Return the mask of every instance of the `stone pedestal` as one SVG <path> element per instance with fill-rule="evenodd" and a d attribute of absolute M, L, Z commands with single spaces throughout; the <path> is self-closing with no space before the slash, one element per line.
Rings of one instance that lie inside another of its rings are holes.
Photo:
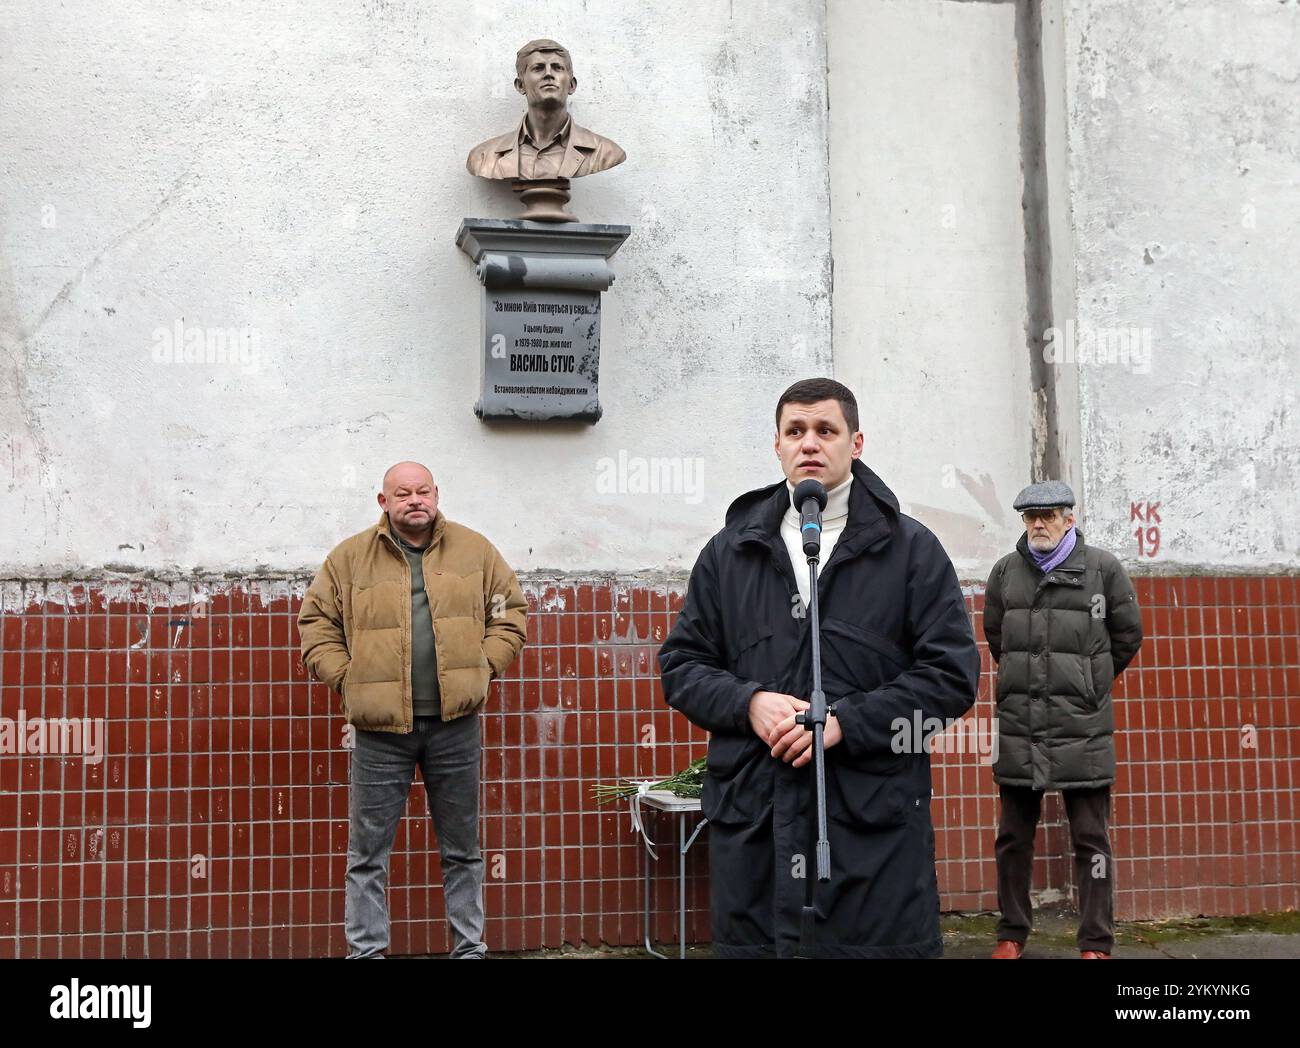
<path fill-rule="evenodd" d="M 569 222 L 554 224 L 522 220 L 464 218 L 455 242 L 476 264 L 476 273 L 483 287 L 480 351 L 482 392 L 474 410 L 481 419 L 565 420 L 595 423 L 602 415 L 598 395 L 601 296 L 615 278 L 608 262 L 631 233 L 629 226 Z"/>

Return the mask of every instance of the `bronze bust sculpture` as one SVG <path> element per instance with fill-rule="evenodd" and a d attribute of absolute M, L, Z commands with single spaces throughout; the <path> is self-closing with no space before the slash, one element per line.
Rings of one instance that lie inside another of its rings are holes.
<path fill-rule="evenodd" d="M 515 89 L 527 98 L 528 108 L 516 129 L 473 147 L 465 163 L 470 174 L 493 179 L 510 179 L 528 209 L 523 218 L 544 221 L 577 221 L 563 208 L 569 199 L 568 180 L 602 171 L 620 164 L 627 156 L 617 144 L 574 123 L 567 109 L 568 96 L 576 92 L 577 82 L 568 51 L 552 39 L 539 39 L 528 42 L 517 52 Z"/>

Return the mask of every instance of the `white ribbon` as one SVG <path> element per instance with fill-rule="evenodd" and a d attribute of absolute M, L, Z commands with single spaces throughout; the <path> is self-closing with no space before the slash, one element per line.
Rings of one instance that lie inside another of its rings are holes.
<path fill-rule="evenodd" d="M 646 850 L 653 860 L 658 861 L 654 843 L 648 836 L 642 819 L 640 801 L 650 790 L 654 783 L 648 780 L 637 783 L 637 792 L 629 796 L 629 807 L 632 830 L 642 837 Z"/>

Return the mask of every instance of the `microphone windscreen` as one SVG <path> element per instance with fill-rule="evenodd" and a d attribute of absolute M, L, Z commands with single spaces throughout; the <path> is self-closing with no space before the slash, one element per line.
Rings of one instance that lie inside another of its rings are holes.
<path fill-rule="evenodd" d="M 803 503 L 810 498 L 815 499 L 820 510 L 824 509 L 827 503 L 827 492 L 822 483 L 811 477 L 802 481 L 795 487 L 792 499 L 793 506 L 798 510 L 802 510 Z"/>

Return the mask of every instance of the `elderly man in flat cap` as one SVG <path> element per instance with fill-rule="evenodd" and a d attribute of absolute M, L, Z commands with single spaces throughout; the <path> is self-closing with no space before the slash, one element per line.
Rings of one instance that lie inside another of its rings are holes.
<path fill-rule="evenodd" d="M 1045 481 L 1023 489 L 1013 503 L 1027 526 L 1014 551 L 996 562 L 987 585 L 983 615 L 984 632 L 997 670 L 996 707 L 1001 747 L 993 770 L 1001 795 L 999 831 L 995 845 L 1000 912 L 994 958 L 1019 959 L 1032 926 L 1029 890 L 1035 832 L 1045 790 L 1062 791 L 1074 847 L 1081 916 L 1077 942 L 1084 959 L 1109 959 L 1114 942 L 1112 860 L 1108 834 L 1110 788 L 1115 778 L 1111 684 L 1138 653 L 1142 640 L 1141 615 L 1129 577 L 1114 555 L 1087 545 L 1075 525 L 1073 491 L 1061 481 Z"/>

